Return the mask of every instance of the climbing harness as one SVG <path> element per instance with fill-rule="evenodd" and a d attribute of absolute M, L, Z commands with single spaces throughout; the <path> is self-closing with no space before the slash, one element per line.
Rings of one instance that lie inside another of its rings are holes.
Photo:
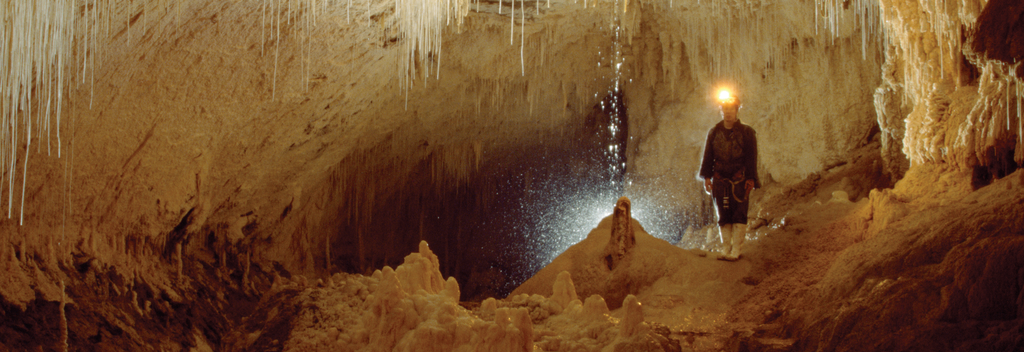
<path fill-rule="evenodd" d="M 735 191 L 736 191 L 736 186 L 740 184 L 745 184 L 746 180 L 747 179 L 743 179 L 739 181 L 734 181 L 730 179 L 723 179 L 730 183 L 730 192 L 737 202 L 743 203 L 747 201 L 749 195 L 748 191 L 747 193 L 744 185 L 743 190 L 743 197 L 738 196 Z M 727 206 L 729 197 L 724 196 L 725 201 Z"/>

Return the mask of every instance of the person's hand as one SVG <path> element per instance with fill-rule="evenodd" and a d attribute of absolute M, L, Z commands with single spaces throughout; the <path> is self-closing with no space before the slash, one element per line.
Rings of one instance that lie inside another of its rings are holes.
<path fill-rule="evenodd" d="M 712 179 L 710 178 L 708 178 L 704 180 L 705 186 L 704 184 L 706 193 L 711 194 L 712 194 L 712 184 L 713 186 Z"/>
<path fill-rule="evenodd" d="M 748 195 L 754 188 L 755 184 L 753 179 L 747 179 L 745 183 L 745 190 L 747 194 Z"/>

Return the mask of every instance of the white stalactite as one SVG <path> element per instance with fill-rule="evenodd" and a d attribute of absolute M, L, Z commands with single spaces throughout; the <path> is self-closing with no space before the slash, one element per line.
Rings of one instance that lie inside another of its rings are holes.
<path fill-rule="evenodd" d="M 411 80 L 421 75 L 425 77 L 430 72 L 415 73 L 416 62 L 422 63 L 421 67 L 430 68 L 431 55 L 438 55 L 442 47 L 442 33 L 449 24 L 461 26 L 470 9 L 470 0 L 396 0 L 395 16 L 397 21 L 396 25 L 400 34 L 402 55 L 405 59 L 399 62 L 399 71 L 402 78 L 402 86 L 408 88 L 411 84 Z"/>
<path fill-rule="evenodd" d="M 0 6 L 0 59 L 0 95 L 2 110 L 0 114 L 0 150 L 0 165 L 4 165 L 0 178 L 6 177 L 6 187 L 0 187 L 0 193 L 7 192 L 8 219 L 13 215 L 17 161 L 22 163 L 22 209 L 19 223 L 23 223 L 25 191 L 28 177 L 27 169 L 32 140 L 46 144 L 47 153 L 52 153 L 51 138 L 53 131 L 57 131 L 58 157 L 60 153 L 60 134 L 59 124 L 61 119 L 66 62 L 70 64 L 76 15 L 73 15 L 75 2 L 71 0 L 20 0 L 7 2 Z M 25 152 L 18 158 L 23 134 Z M 43 145 L 38 143 L 36 152 L 41 154 Z"/>

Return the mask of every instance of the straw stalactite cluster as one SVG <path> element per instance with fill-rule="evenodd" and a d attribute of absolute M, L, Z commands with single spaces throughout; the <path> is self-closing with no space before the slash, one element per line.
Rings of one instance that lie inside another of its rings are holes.
<path fill-rule="evenodd" d="M 33 140 L 36 139 L 36 152 L 42 152 L 45 143 L 46 153 L 60 156 L 62 147 L 60 125 L 64 89 L 69 85 L 69 69 L 73 42 L 75 37 L 73 0 L 22 0 L 4 2 L 0 7 L 0 19 L 4 20 L 0 26 L 0 165 L 2 181 L 0 188 L 6 196 L 7 217 L 13 216 L 16 193 L 20 193 L 20 204 L 24 205 L 27 168 Z M 20 188 L 16 183 L 19 165 L 22 173 Z M 23 213 L 18 216 L 23 223 Z"/>
<path fill-rule="evenodd" d="M 88 106 L 92 109 L 96 65 L 105 63 L 105 53 L 114 45 L 131 46 L 156 29 L 177 30 L 195 1 L 179 0 L 13 0 L 0 3 L 0 126 L 0 191 L 8 219 L 18 215 L 23 223 L 24 213 L 14 211 L 23 208 L 32 152 L 59 156 L 70 147 L 70 133 L 61 131 L 62 108 L 72 89 L 85 89 L 90 92 Z M 391 23 L 400 35 L 407 61 L 400 60 L 396 77 L 406 83 L 430 71 L 429 62 L 439 63 L 442 31 L 450 24 L 460 24 L 469 11 L 469 2 L 464 0 L 408 1 L 377 1 L 367 0 L 367 16 L 383 7 L 393 8 Z M 283 28 L 302 33 L 296 37 L 303 59 L 296 64 L 303 65 L 302 74 L 309 76 L 312 27 L 330 10 L 352 11 L 352 1 L 312 0 L 263 0 L 250 3 L 260 17 L 252 19 L 262 26 L 261 54 L 273 57 L 272 97 L 276 97 L 277 77 Z M 73 162 L 67 162 L 65 189 L 70 189 Z M 303 77 L 308 87 L 309 77 Z"/>

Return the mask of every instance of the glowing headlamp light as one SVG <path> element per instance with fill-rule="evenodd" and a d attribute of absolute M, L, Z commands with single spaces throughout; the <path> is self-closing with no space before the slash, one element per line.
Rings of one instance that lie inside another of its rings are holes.
<path fill-rule="evenodd" d="M 734 105 L 737 101 L 737 97 L 733 96 L 731 92 L 725 89 L 723 89 L 719 92 L 718 97 L 720 105 Z"/>

